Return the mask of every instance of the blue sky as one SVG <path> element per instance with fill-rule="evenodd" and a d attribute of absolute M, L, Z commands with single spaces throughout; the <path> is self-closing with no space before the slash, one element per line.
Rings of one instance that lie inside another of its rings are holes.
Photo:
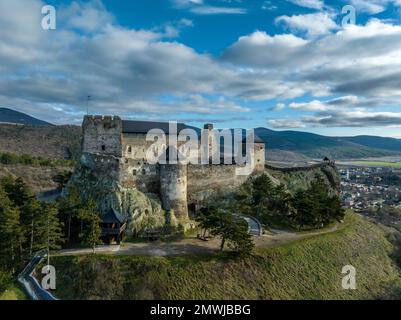
<path fill-rule="evenodd" d="M 276 1 L 254 0 L 102 0 L 82 1 L 0 0 L 0 106 L 13 108 L 55 123 L 79 123 L 86 111 L 86 96 L 92 96 L 89 106 L 90 113 L 117 114 L 125 118 L 184 121 L 194 125 L 201 125 L 206 122 L 215 122 L 217 127 L 267 127 L 277 130 L 299 130 L 331 135 L 347 135 L 370 134 L 401 137 L 401 85 L 401 0 L 340 1 L 306 0 L 284 0 Z M 57 17 L 57 30 L 43 30 L 41 26 L 41 8 L 47 4 L 55 6 Z M 342 25 L 342 7 L 352 5 L 356 13 L 356 25 Z"/>

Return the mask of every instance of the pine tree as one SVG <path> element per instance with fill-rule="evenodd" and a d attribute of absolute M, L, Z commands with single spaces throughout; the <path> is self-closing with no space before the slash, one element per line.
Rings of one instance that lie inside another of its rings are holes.
<path fill-rule="evenodd" d="M 273 194 L 272 203 L 273 210 L 275 214 L 282 216 L 288 215 L 292 212 L 291 201 L 292 198 L 290 193 L 287 190 L 284 184 L 279 184 L 275 189 Z"/>
<path fill-rule="evenodd" d="M 100 239 L 101 233 L 101 228 L 100 226 L 101 220 L 99 216 L 96 212 L 92 212 L 87 218 L 88 228 L 86 231 L 86 243 L 88 243 L 92 248 L 94 254 L 95 252 L 96 245 L 97 245 L 102 243 Z"/>
<path fill-rule="evenodd" d="M 235 195 L 235 200 L 233 205 L 232 206 L 232 211 L 246 215 L 252 215 L 254 210 L 253 206 L 252 189 L 252 184 L 248 182 L 247 182 L 240 187 L 238 191 Z"/>
<path fill-rule="evenodd" d="M 26 222 L 22 222 L 23 226 L 25 230 L 26 238 L 29 243 L 28 247 L 29 253 L 29 257 L 32 257 L 34 248 L 34 243 L 38 237 L 36 234 L 37 220 L 40 216 L 42 212 L 40 202 L 35 199 L 31 199 L 25 204 L 21 210 L 24 214 Z"/>
<path fill-rule="evenodd" d="M 235 219 L 237 218 L 232 217 L 233 219 L 229 226 L 230 226 L 227 233 L 227 238 L 229 242 L 229 247 L 233 248 L 237 252 L 242 256 L 250 255 L 254 247 L 254 243 L 251 236 L 248 231 L 248 223 L 241 218 Z"/>
<path fill-rule="evenodd" d="M 334 220 L 339 220 L 343 219 L 345 212 L 341 205 L 340 198 L 336 195 L 330 196 L 328 187 L 321 175 L 317 174 L 311 184 L 310 188 L 305 191 L 298 191 L 293 198 L 292 204 L 295 209 L 295 213 L 292 217 L 293 224 L 299 228 L 306 226 L 311 227 L 320 228 Z"/>
<path fill-rule="evenodd" d="M 60 197 L 57 204 L 59 209 L 59 215 L 64 224 L 64 233 L 66 237 L 66 241 L 70 243 L 72 236 L 72 222 L 74 218 L 78 218 L 78 211 L 83 205 L 78 193 L 77 189 L 73 187 L 70 187 L 66 197 Z"/>
<path fill-rule="evenodd" d="M 96 203 L 92 200 L 89 200 L 86 205 L 78 210 L 78 217 L 81 219 L 83 228 L 82 227 L 81 238 L 83 243 L 89 245 L 92 249 L 94 254 L 96 246 L 97 245 L 102 243 L 100 239 L 101 235 L 101 226 L 100 228 L 101 219 L 97 211 Z"/>
<path fill-rule="evenodd" d="M 20 224 L 20 213 L 18 209 L 14 207 L 6 192 L 0 186 L 0 262 L 7 267 L 11 268 L 13 272 L 22 258 L 22 246 L 24 239 L 23 231 Z"/>
<path fill-rule="evenodd" d="M 272 181 L 268 175 L 264 174 L 260 176 L 256 178 L 255 178 L 252 184 L 253 191 L 252 192 L 253 201 L 255 205 L 258 205 L 262 203 L 272 195 L 273 191 L 273 185 Z"/>
<path fill-rule="evenodd" d="M 254 246 L 251 235 L 248 232 L 248 224 L 243 219 L 233 215 L 229 212 L 216 207 L 211 207 L 207 209 L 204 209 L 202 215 L 198 220 L 200 223 L 200 227 L 210 231 L 211 234 L 215 236 L 220 236 L 221 240 L 220 246 L 220 250 L 223 251 L 226 244 L 242 255 L 250 254 Z"/>
<path fill-rule="evenodd" d="M 9 198 L 15 206 L 22 207 L 31 199 L 35 197 L 31 189 L 26 185 L 21 177 L 18 177 L 15 181 L 11 176 L 2 179 L 2 184 L 6 193 L 7 193 Z"/>
<path fill-rule="evenodd" d="M 48 253 L 48 258 L 49 258 L 51 250 L 55 250 L 60 249 L 61 245 L 64 241 L 63 237 L 62 226 L 57 216 L 57 208 L 50 204 L 42 203 L 40 209 L 40 213 L 35 222 L 34 227 L 35 240 L 33 243 L 33 250 L 39 250 L 46 249 Z"/>
<path fill-rule="evenodd" d="M 64 189 L 64 188 L 68 182 L 71 177 L 72 173 L 68 171 L 64 171 L 59 173 L 53 177 L 53 181 L 57 183 L 58 185 L 58 189 L 60 190 Z"/>

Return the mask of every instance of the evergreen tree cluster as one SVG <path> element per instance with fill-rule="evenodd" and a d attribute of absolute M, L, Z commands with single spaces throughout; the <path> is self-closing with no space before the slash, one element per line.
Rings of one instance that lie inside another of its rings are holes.
<path fill-rule="evenodd" d="M 24 183 L 23 179 L 8 176 L 0 179 L 0 288 L 6 286 L 12 276 L 19 272 L 36 252 L 44 249 L 48 251 L 60 249 L 62 245 L 74 245 L 78 243 L 93 248 L 100 243 L 101 229 L 100 224 L 101 220 L 95 204 L 92 200 L 85 201 L 81 199 L 77 191 L 71 187 L 66 197 L 61 197 L 53 204 L 38 201 L 31 189 Z"/>
<path fill-rule="evenodd" d="M 57 203 L 59 211 L 59 217 L 63 224 L 63 232 L 65 236 L 66 242 L 69 245 L 74 245 L 78 244 L 91 247 L 94 251 L 96 245 L 102 243 L 99 239 L 101 235 L 101 226 L 100 228 L 101 219 L 95 203 L 92 199 L 86 200 L 82 199 L 77 189 L 73 187 L 69 187 L 66 196 L 58 198 Z"/>
<path fill-rule="evenodd" d="M 268 175 L 264 174 L 255 178 L 250 182 L 244 185 L 236 195 L 234 210 L 240 213 L 256 217 L 264 224 L 269 225 L 283 225 L 298 229 L 309 228 L 320 228 L 335 220 L 340 221 L 344 216 L 345 212 L 341 204 L 339 196 L 330 194 L 328 187 L 321 175 L 317 174 L 307 190 L 300 190 L 292 194 L 286 189 L 285 185 L 281 184 L 275 186 Z"/>
<path fill-rule="evenodd" d="M 197 219 L 200 229 L 201 227 L 204 231 L 203 237 L 208 232 L 213 236 L 219 236 L 221 239 L 220 250 L 222 251 L 226 245 L 233 250 L 243 256 L 251 253 L 254 247 L 254 244 L 252 240 L 252 236 L 248 233 L 248 225 L 245 220 L 233 214 L 229 211 L 216 206 L 212 206 L 207 208 L 203 208 Z"/>
<path fill-rule="evenodd" d="M 44 249 L 49 250 L 59 249 L 63 241 L 62 226 L 58 218 L 58 211 L 56 206 L 38 201 L 30 188 L 24 182 L 21 178 L 14 179 L 10 176 L 0 179 L 0 267 L 13 273 L 23 265 L 36 251 Z"/>

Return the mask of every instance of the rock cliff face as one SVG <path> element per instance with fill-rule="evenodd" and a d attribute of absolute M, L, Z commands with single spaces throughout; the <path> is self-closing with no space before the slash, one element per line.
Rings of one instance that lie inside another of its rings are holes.
<path fill-rule="evenodd" d="M 311 183 L 315 178 L 316 175 L 319 175 L 323 177 L 328 187 L 329 193 L 333 195 L 339 195 L 340 191 L 340 177 L 338 172 L 335 166 L 331 164 L 327 163 L 316 165 L 308 167 L 290 168 L 278 168 L 268 167 L 265 172 L 269 175 L 276 184 L 280 182 L 284 184 L 291 193 L 293 193 L 298 190 L 304 190 L 308 189 Z"/>

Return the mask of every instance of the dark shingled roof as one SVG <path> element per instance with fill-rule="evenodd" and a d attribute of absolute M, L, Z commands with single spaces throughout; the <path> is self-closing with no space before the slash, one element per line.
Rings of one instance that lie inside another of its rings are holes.
<path fill-rule="evenodd" d="M 163 130 L 166 134 L 169 134 L 169 123 L 167 122 L 140 121 L 131 120 L 122 120 L 122 129 L 123 133 L 142 133 L 146 134 L 147 133 L 152 129 L 159 129 Z M 200 129 L 192 126 L 189 126 L 183 123 L 177 123 L 177 128 L 178 134 L 182 129 L 189 128 L 193 129 L 197 131 Z"/>
<path fill-rule="evenodd" d="M 107 214 L 103 216 L 102 221 L 104 223 L 124 223 L 126 220 L 118 211 L 113 208 L 111 208 L 107 213 Z"/>
<path fill-rule="evenodd" d="M 159 129 L 163 130 L 165 134 L 169 134 L 169 123 L 167 122 L 143 121 L 129 120 L 122 120 L 122 133 L 141 133 L 146 134 L 152 129 Z M 177 123 L 177 133 L 184 129 L 189 128 L 195 130 L 198 134 L 198 138 L 200 138 L 201 131 L 202 130 L 196 127 L 187 125 L 183 123 Z M 265 143 L 260 137 L 255 134 L 254 139 L 254 143 Z M 245 139 L 242 141 L 245 142 Z"/>

